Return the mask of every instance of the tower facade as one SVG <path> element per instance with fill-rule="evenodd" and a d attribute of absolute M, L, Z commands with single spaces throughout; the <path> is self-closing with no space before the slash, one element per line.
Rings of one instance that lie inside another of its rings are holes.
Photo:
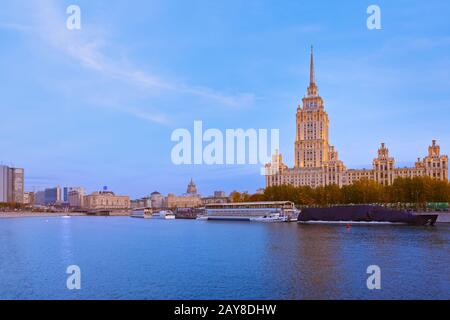
<path fill-rule="evenodd" d="M 318 88 L 315 82 L 314 69 L 314 58 L 313 51 L 311 48 L 310 73 L 310 80 L 306 95 L 302 98 L 302 105 L 297 107 L 296 120 L 295 162 L 294 168 L 321 168 L 328 160 L 328 153 L 330 148 L 328 138 L 328 131 L 329 123 L 328 116 L 324 108 L 324 104 L 323 100 L 318 93 Z"/>
<path fill-rule="evenodd" d="M 192 177 L 189 183 L 187 188 L 187 192 L 185 192 L 189 195 L 196 195 L 197 193 L 197 189 L 195 183 L 194 184 Z"/>

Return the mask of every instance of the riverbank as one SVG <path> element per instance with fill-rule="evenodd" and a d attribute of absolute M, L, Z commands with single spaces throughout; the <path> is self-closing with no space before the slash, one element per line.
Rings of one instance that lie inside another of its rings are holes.
<path fill-rule="evenodd" d="M 73 216 L 89 216 L 85 213 L 75 212 L 30 212 L 26 211 L 28 212 L 0 212 L 0 218 L 15 218 L 36 217 L 52 217 Z M 117 213 L 113 213 L 109 216 L 128 216 L 128 213 L 124 212 L 121 212 Z"/>
<path fill-rule="evenodd" d="M 39 217 L 52 217 L 73 216 L 90 216 L 85 213 L 73 212 L 0 212 L 0 218 L 16 218 Z M 444 213 L 440 213 L 436 223 L 450 223 L 450 215 L 449 211 Z M 116 212 L 109 215 L 110 216 L 129 216 L 129 212 Z"/>

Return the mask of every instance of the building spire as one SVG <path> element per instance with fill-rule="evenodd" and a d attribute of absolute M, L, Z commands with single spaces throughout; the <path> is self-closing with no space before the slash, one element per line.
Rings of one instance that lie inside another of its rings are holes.
<path fill-rule="evenodd" d="M 315 83 L 314 70 L 314 59 L 313 50 L 313 46 L 311 46 L 311 50 L 310 67 L 310 85 Z"/>
<path fill-rule="evenodd" d="M 310 82 L 308 86 L 307 92 L 307 96 L 312 97 L 314 97 L 318 95 L 318 89 L 315 83 L 315 79 L 314 62 L 313 46 L 311 46 L 310 68 Z"/>

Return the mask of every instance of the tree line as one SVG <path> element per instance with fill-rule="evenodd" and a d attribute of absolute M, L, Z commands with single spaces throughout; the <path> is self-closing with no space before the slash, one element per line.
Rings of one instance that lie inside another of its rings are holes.
<path fill-rule="evenodd" d="M 359 180 L 352 184 L 340 187 L 336 185 L 330 185 L 314 188 L 307 186 L 296 187 L 291 185 L 287 185 L 267 187 L 263 194 L 253 194 L 234 192 L 231 195 L 231 201 L 236 202 L 263 201 L 291 201 L 300 206 L 324 206 L 336 204 L 359 204 L 378 203 L 382 204 L 393 203 L 407 203 L 419 205 L 429 202 L 450 202 L 450 185 L 448 181 L 441 181 L 428 177 L 417 177 L 415 178 L 397 178 L 392 185 L 386 186 L 367 179 Z"/>
<path fill-rule="evenodd" d="M 12 210 L 10 209 L 16 210 L 24 208 L 24 205 L 19 203 L 11 202 L 0 202 L 0 211 L 5 211 Z"/>

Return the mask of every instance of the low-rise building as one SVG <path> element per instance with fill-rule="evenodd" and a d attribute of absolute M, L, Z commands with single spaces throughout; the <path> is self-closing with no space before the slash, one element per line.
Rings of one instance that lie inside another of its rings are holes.
<path fill-rule="evenodd" d="M 264 195 L 265 189 L 264 188 L 260 188 L 256 190 L 256 194 L 260 195 Z"/>
<path fill-rule="evenodd" d="M 159 193 L 160 192 L 155 191 L 150 195 L 151 207 L 154 209 L 161 209 L 164 205 L 164 196 Z"/>
<path fill-rule="evenodd" d="M 25 192 L 24 194 L 23 203 L 26 205 L 33 206 L 35 203 L 35 193 L 33 192 Z"/>
<path fill-rule="evenodd" d="M 132 209 L 139 208 L 151 208 L 152 206 L 151 198 L 149 197 L 143 197 L 143 198 L 132 200 L 130 202 L 130 206 Z"/>
<path fill-rule="evenodd" d="M 209 197 L 205 197 L 201 198 L 202 202 L 202 205 L 215 204 L 227 203 L 231 202 L 229 197 L 218 197 L 213 196 Z"/>
<path fill-rule="evenodd" d="M 130 208 L 130 200 L 128 196 L 124 196 L 116 195 L 111 191 L 98 191 L 84 197 L 84 208 L 88 210 L 126 210 Z"/>
<path fill-rule="evenodd" d="M 164 203 L 164 207 L 173 209 L 176 208 L 196 208 L 201 206 L 202 205 L 202 201 L 200 196 L 198 195 L 186 195 L 178 196 L 170 193 L 165 199 Z"/>
<path fill-rule="evenodd" d="M 220 198 L 222 197 L 226 197 L 226 193 L 223 191 L 214 191 L 214 197 Z"/>
<path fill-rule="evenodd" d="M 179 208 L 196 208 L 202 206 L 202 200 L 200 194 L 197 193 L 197 188 L 195 184 L 191 178 L 187 188 L 187 191 L 184 195 L 178 196 L 169 192 L 168 196 L 164 200 L 164 207 L 172 209 Z"/>
<path fill-rule="evenodd" d="M 203 197 L 202 198 L 202 203 L 203 205 L 212 204 L 229 203 L 230 201 L 230 197 L 226 196 L 225 192 L 223 191 L 215 191 L 213 196 Z"/>

